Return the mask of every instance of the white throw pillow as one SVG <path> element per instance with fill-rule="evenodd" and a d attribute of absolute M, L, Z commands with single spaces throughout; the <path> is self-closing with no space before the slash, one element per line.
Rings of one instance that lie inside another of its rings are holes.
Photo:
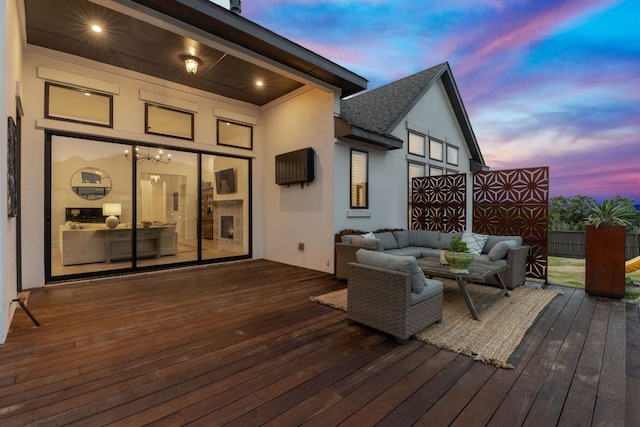
<path fill-rule="evenodd" d="M 373 232 L 369 232 L 360 236 L 364 238 L 367 239 L 375 239 L 376 237 Z"/>
<path fill-rule="evenodd" d="M 488 235 L 483 235 L 465 231 L 462 236 L 462 241 L 467 244 L 467 246 L 470 252 L 475 255 L 480 255 L 485 244 L 488 238 Z"/>

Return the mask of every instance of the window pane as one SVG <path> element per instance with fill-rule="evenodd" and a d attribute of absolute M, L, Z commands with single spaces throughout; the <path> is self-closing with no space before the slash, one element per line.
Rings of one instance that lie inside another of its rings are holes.
<path fill-rule="evenodd" d="M 217 122 L 218 144 L 248 149 L 252 149 L 252 127 L 250 126 L 237 124 L 224 120 L 218 120 Z"/>
<path fill-rule="evenodd" d="M 368 197 L 367 178 L 368 174 L 367 170 L 368 166 L 368 153 L 354 150 L 351 150 L 351 208 L 366 208 L 368 203 Z"/>
<path fill-rule="evenodd" d="M 415 163 L 409 163 L 408 175 L 409 179 L 409 195 L 411 195 L 412 182 L 413 178 L 422 177 L 424 176 L 425 167 L 423 165 Z"/>
<path fill-rule="evenodd" d="M 45 114 L 47 118 L 52 118 L 80 122 L 108 127 L 112 127 L 112 96 L 89 91 L 46 83 L 46 96 L 47 100 L 45 108 L 46 110 Z"/>
<path fill-rule="evenodd" d="M 425 157 L 425 137 L 411 132 L 409 132 L 409 153 Z"/>
<path fill-rule="evenodd" d="M 453 146 L 448 145 L 447 148 L 447 163 L 453 165 L 458 165 L 458 148 Z"/>
<path fill-rule="evenodd" d="M 430 139 L 430 158 L 434 160 L 443 161 L 443 146 L 442 142 Z"/>
<path fill-rule="evenodd" d="M 145 104 L 146 112 L 146 133 L 169 136 L 186 139 L 193 140 L 194 117 L 193 113 L 189 113 L 168 108 L 149 104 Z"/>
<path fill-rule="evenodd" d="M 432 176 L 439 176 L 444 174 L 444 172 L 442 168 L 438 167 L 432 167 L 434 166 L 430 167 L 429 175 Z"/>

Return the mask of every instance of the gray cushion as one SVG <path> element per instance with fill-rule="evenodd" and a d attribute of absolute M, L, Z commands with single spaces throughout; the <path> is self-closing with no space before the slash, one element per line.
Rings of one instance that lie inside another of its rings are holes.
<path fill-rule="evenodd" d="M 384 252 L 389 254 L 403 256 L 412 256 L 416 258 L 419 258 L 423 256 L 423 252 L 425 248 L 412 246 L 406 246 L 408 247 L 386 250 Z"/>
<path fill-rule="evenodd" d="M 433 248 L 421 248 L 421 257 L 435 257 L 439 258 L 440 256 L 441 249 Z"/>
<path fill-rule="evenodd" d="M 476 263 L 487 264 L 493 266 L 506 266 L 507 262 L 506 258 L 502 259 L 499 259 L 494 261 L 490 260 L 487 254 L 483 254 L 479 255 L 475 255 L 474 258 L 473 263 L 476 264 Z"/>
<path fill-rule="evenodd" d="M 420 230 L 409 230 L 409 242 L 410 246 L 414 246 L 429 247 L 433 248 L 437 245 L 439 233 L 438 231 Z"/>
<path fill-rule="evenodd" d="M 425 285 L 420 293 L 411 293 L 411 300 L 410 304 L 413 305 L 423 301 L 436 295 L 443 292 L 443 284 L 441 281 L 430 279 L 425 279 Z"/>
<path fill-rule="evenodd" d="M 481 254 L 485 244 L 488 238 L 488 235 L 479 234 L 466 231 L 462 234 L 462 242 L 466 243 L 470 253 L 477 255 Z"/>
<path fill-rule="evenodd" d="M 509 249 L 517 247 L 517 242 L 514 240 L 505 240 L 495 244 L 488 253 L 489 259 L 493 261 L 500 259 L 502 259 L 506 257 Z"/>
<path fill-rule="evenodd" d="M 397 256 L 379 252 L 361 249 L 356 252 L 357 263 L 406 273 L 410 274 L 411 292 L 415 293 L 419 293 L 423 290 L 424 286 L 422 271 L 418 267 L 415 257 L 407 256 Z"/>
<path fill-rule="evenodd" d="M 395 238 L 398 245 L 398 248 L 402 248 L 406 247 L 410 245 L 409 232 L 408 230 L 400 230 L 398 231 L 393 231 L 393 234 Z"/>
<path fill-rule="evenodd" d="M 352 236 L 350 240 L 350 244 L 356 246 L 371 250 L 378 251 L 382 250 L 382 242 L 378 239 L 371 239 L 365 238 L 358 236 Z"/>
<path fill-rule="evenodd" d="M 463 233 L 455 232 L 451 232 L 447 233 L 440 233 L 440 237 L 438 242 L 436 246 L 431 246 L 440 249 L 446 249 L 444 250 L 450 249 L 451 241 L 454 237 L 461 237 Z"/>
<path fill-rule="evenodd" d="M 488 254 L 489 252 L 498 242 L 506 240 L 513 240 L 517 242 L 517 247 L 522 246 L 523 242 L 522 237 L 518 236 L 507 236 L 489 235 L 482 252 Z"/>
<path fill-rule="evenodd" d="M 374 234 L 382 243 L 382 249 L 385 250 L 390 249 L 394 249 L 398 248 L 398 245 L 393 233 L 389 232 L 383 232 L 379 233 Z"/>

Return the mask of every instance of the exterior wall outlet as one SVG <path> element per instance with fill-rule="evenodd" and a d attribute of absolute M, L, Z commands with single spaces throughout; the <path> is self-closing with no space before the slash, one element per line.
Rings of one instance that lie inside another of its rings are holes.
<path fill-rule="evenodd" d="M 303 251 L 304 251 L 304 244 L 303 242 L 299 242 L 298 245 L 298 250 Z"/>

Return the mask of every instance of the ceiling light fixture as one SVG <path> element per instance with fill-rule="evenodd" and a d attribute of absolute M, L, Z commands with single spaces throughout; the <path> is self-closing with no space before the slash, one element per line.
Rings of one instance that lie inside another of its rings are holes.
<path fill-rule="evenodd" d="M 103 32 L 101 26 L 97 24 L 93 24 L 92 26 L 91 24 L 91 30 L 97 33 Z"/>
<path fill-rule="evenodd" d="M 197 71 L 199 65 L 203 65 L 205 63 L 201 59 L 194 55 L 188 54 L 179 54 L 179 59 L 185 63 L 186 71 L 190 74 L 195 74 Z"/>
<path fill-rule="evenodd" d="M 262 87 L 264 84 L 262 80 L 257 80 L 255 84 L 257 85 L 255 86 Z"/>
<path fill-rule="evenodd" d="M 151 156 L 149 148 L 147 148 L 147 154 L 146 156 L 139 154 L 139 149 L 137 146 L 135 149 L 135 158 L 138 163 L 141 163 L 145 161 L 150 161 L 156 164 L 160 163 L 167 164 L 171 162 L 171 154 L 168 154 L 166 159 L 163 158 L 163 154 L 162 150 L 158 150 L 158 152 L 155 157 Z M 129 154 L 129 150 L 127 148 L 124 155 L 127 160 L 133 161 Z"/>

